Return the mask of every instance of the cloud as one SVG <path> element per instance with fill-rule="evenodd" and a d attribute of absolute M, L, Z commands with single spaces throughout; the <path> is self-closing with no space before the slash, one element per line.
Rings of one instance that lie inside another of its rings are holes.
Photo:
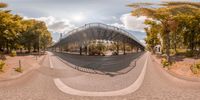
<path fill-rule="evenodd" d="M 48 30 L 54 33 L 66 33 L 71 30 L 75 28 L 76 28 L 76 26 L 70 23 L 70 21 L 66 19 L 59 19 L 52 16 L 47 16 L 49 17 L 42 17 L 36 18 L 24 17 L 24 19 L 35 19 L 40 21 L 44 21 L 46 24 L 48 28 Z"/>
<path fill-rule="evenodd" d="M 145 27 L 149 27 L 148 26 L 144 24 L 144 21 L 148 18 L 145 16 L 138 16 L 140 17 L 133 16 L 130 14 L 123 14 L 120 18 L 121 23 L 117 23 L 109 24 L 110 25 L 120 28 L 124 29 L 131 33 L 136 37 L 137 37 L 137 38 L 142 44 L 146 44 L 145 43 L 144 39 L 146 35 L 144 29 Z"/>
<path fill-rule="evenodd" d="M 109 24 L 107 25 L 115 26 L 116 27 L 125 29 L 125 26 L 122 24 L 116 23 L 112 23 L 114 24 Z"/>
<path fill-rule="evenodd" d="M 109 24 L 116 27 L 123 28 L 129 30 L 136 31 L 145 32 L 144 29 L 144 28 L 148 26 L 144 24 L 144 21 L 148 18 L 146 16 L 142 16 L 136 17 L 138 16 L 133 16 L 130 14 L 123 14 L 120 18 L 120 20 L 122 24 L 118 23 Z"/>
<path fill-rule="evenodd" d="M 148 18 L 146 16 L 142 16 L 136 17 L 138 16 L 133 16 L 130 14 L 126 14 L 122 15 L 120 19 L 126 29 L 137 31 L 144 32 L 144 28 L 148 26 L 144 24 L 144 21 Z"/>
<path fill-rule="evenodd" d="M 192 0 L 160 0 L 163 2 L 181 2 L 190 1 Z"/>

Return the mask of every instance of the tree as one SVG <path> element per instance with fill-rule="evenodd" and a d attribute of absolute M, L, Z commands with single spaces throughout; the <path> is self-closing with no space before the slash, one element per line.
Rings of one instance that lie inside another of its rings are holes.
<path fill-rule="evenodd" d="M 44 50 L 46 49 L 48 45 L 50 45 L 52 40 L 51 33 L 48 31 L 46 26 L 44 22 L 33 20 L 27 20 L 23 21 L 24 26 L 25 24 L 25 29 L 23 33 L 22 34 L 21 39 L 22 37 L 21 42 L 24 46 L 28 49 L 29 53 L 32 47 L 33 48 L 35 52 L 37 48 L 38 52 L 40 48 L 44 49 Z"/>
<path fill-rule="evenodd" d="M 0 2 L 0 8 L 6 8 L 7 6 L 7 4 L 6 3 Z"/>
<path fill-rule="evenodd" d="M 159 44 L 161 43 L 158 37 L 160 36 L 158 36 L 160 31 L 158 30 L 161 28 L 160 24 L 155 22 L 155 21 L 150 20 L 146 20 L 145 23 L 146 24 L 150 26 L 149 28 L 145 28 L 146 34 L 147 32 L 147 38 L 146 36 L 145 40 L 147 44 L 147 49 L 153 52 L 154 54 L 155 52 L 154 47 Z"/>
<path fill-rule="evenodd" d="M 12 14 L 10 12 L 12 11 L 6 10 L 0 10 L 0 50 L 3 51 L 7 51 L 7 53 L 8 53 L 14 49 L 22 49 L 23 47 L 28 49 L 29 53 L 33 47 L 34 51 L 36 51 L 37 48 L 38 52 L 40 48 L 46 49 L 48 45 L 52 43 L 52 39 L 51 35 L 46 26 L 44 22 L 35 20 L 24 20 L 21 16 Z M 0 3 L 0 8 L 4 8 L 8 5 L 4 3 Z"/>
<path fill-rule="evenodd" d="M 199 22 L 200 24 L 199 15 L 200 13 L 198 13 L 196 14 L 191 15 L 185 14 L 180 14 L 176 16 L 177 22 L 180 24 L 179 27 L 181 29 L 180 31 L 183 36 L 183 38 L 184 42 L 183 43 L 187 46 L 188 50 L 189 48 L 192 52 L 195 48 L 196 50 L 198 45 L 199 39 L 200 38 L 198 38 L 200 34 L 199 31 Z"/>
<path fill-rule="evenodd" d="M 177 38 L 182 38 L 182 34 L 185 39 L 183 40 L 188 40 L 187 43 L 191 50 L 192 50 L 196 47 L 195 43 L 197 43 L 197 39 L 194 38 L 197 37 L 197 32 L 194 31 L 199 29 L 195 28 L 199 26 L 199 24 L 198 26 L 199 21 L 195 21 L 191 16 L 190 18 L 189 15 L 195 15 L 198 11 L 199 13 L 200 3 L 188 2 L 165 2 L 160 4 L 158 4 L 163 6 L 154 8 L 153 7 L 152 5 L 157 5 L 155 4 L 151 4 L 139 3 L 128 5 L 131 7 L 133 7 L 137 9 L 133 11 L 132 10 L 132 15 L 135 16 L 147 16 L 150 18 L 154 19 L 155 22 L 159 22 L 161 27 L 160 26 L 161 29 L 159 33 L 163 41 L 163 44 L 164 50 L 167 56 L 167 61 L 170 62 L 170 53 L 171 45 L 172 43 L 176 51 L 178 41 L 176 41 Z M 188 21 L 185 23 L 192 23 L 189 25 L 190 24 L 185 24 L 189 26 L 187 27 L 183 24 L 184 22 L 185 21 L 182 22 L 176 21 L 179 20 L 177 16 L 181 15 L 183 14 L 187 15 L 189 20 L 185 20 Z M 150 30 L 151 30 L 155 27 L 154 26 L 150 26 L 150 29 L 147 29 L 146 28 L 147 36 L 147 40 L 151 40 L 152 36 L 155 36 L 153 35 L 148 35 L 151 34 L 156 34 L 154 33 L 150 33 Z M 147 41 L 147 45 L 154 45 L 154 42 Z M 179 33 L 180 30 L 184 30 L 181 32 L 181 36 Z M 173 36 L 175 40 L 173 40 L 172 38 Z M 183 26 L 184 27 L 180 27 L 182 24 Z M 188 33 L 187 35 L 186 37 L 186 33 Z"/>
<path fill-rule="evenodd" d="M 47 47 L 51 45 L 52 41 L 51 43 L 52 39 L 51 34 L 49 31 L 45 30 L 44 30 L 42 35 L 41 36 L 40 41 L 40 45 L 43 50 L 46 50 Z"/>
<path fill-rule="evenodd" d="M 10 11 L 0 11 L 0 24 L 1 22 L 0 27 L 0 36 L 1 42 L 0 47 L 3 48 L 1 47 L 6 47 L 6 49 L 8 53 L 10 49 L 11 51 L 14 47 L 15 48 L 16 43 L 17 39 L 19 36 L 21 29 L 21 22 L 22 18 L 21 17 L 17 15 L 13 15 L 8 12 Z"/>

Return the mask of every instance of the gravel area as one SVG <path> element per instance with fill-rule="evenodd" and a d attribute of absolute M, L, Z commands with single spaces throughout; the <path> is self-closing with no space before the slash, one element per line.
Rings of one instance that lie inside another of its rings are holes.
<path fill-rule="evenodd" d="M 5 65 L 2 72 L 0 72 L 0 81 L 2 80 L 6 80 L 13 79 L 19 77 L 24 74 L 30 71 L 39 67 L 40 67 L 39 63 L 41 62 L 44 57 L 45 56 L 41 56 L 36 59 L 36 57 L 32 55 L 25 55 L 23 56 L 17 56 L 13 57 L 9 56 L 6 56 Z M 16 71 L 14 70 L 20 66 L 19 64 L 19 60 L 21 63 L 22 73 Z"/>

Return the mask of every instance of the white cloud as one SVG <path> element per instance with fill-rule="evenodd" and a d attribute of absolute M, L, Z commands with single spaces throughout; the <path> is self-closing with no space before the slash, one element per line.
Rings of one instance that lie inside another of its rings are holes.
<path fill-rule="evenodd" d="M 163 2 L 180 2 L 181 1 L 182 2 L 189 1 L 191 0 L 160 0 Z"/>
<path fill-rule="evenodd" d="M 117 23 L 109 24 L 116 27 L 127 29 L 129 30 L 136 31 L 145 32 L 144 29 L 144 28 L 148 26 L 144 24 L 144 21 L 148 18 L 146 16 L 142 16 L 136 17 L 138 16 L 133 16 L 130 14 L 126 14 L 122 15 L 120 19 L 122 23 L 122 24 Z"/>
<path fill-rule="evenodd" d="M 120 28 L 124 28 L 126 27 L 122 24 L 116 23 L 112 23 L 114 24 L 107 24 L 113 26 Z"/>
<path fill-rule="evenodd" d="M 66 33 L 71 30 L 77 27 L 74 26 L 76 25 L 71 24 L 69 20 L 65 19 L 66 20 L 60 19 L 58 19 L 52 16 L 47 16 L 49 17 L 44 17 L 34 18 L 24 17 L 24 19 L 35 19 L 40 21 L 44 21 L 45 22 L 47 26 L 49 31 L 59 33 Z"/>
<path fill-rule="evenodd" d="M 144 21 L 148 18 L 146 16 L 142 16 L 136 17 L 138 16 L 133 16 L 130 14 L 125 14 L 123 15 L 122 15 L 120 19 L 123 24 L 125 28 L 131 30 L 144 32 L 144 28 L 148 26 L 144 24 Z"/>
<path fill-rule="evenodd" d="M 116 16 L 112 16 L 112 19 L 116 20 L 118 18 Z"/>
<path fill-rule="evenodd" d="M 122 15 L 120 19 L 122 24 L 118 23 L 108 24 L 119 28 L 130 30 L 128 31 L 132 32 L 131 31 L 135 33 L 133 35 L 138 38 L 141 43 L 145 45 L 145 40 L 144 42 L 145 34 L 143 37 L 142 33 L 146 32 L 144 30 L 145 27 L 149 27 L 148 26 L 144 24 L 144 22 L 147 18 L 146 16 L 142 16 L 136 17 L 138 16 L 133 16 L 130 14 L 125 14 L 123 15 Z"/>

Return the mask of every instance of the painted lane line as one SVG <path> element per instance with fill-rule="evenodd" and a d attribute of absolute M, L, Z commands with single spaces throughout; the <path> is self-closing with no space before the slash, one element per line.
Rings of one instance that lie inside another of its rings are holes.
<path fill-rule="evenodd" d="M 119 90 L 114 91 L 102 92 L 93 92 L 78 90 L 70 87 L 65 84 L 60 80 L 62 79 L 56 78 L 54 80 L 54 82 L 58 89 L 63 92 L 67 94 L 82 96 L 115 96 L 126 95 L 134 92 L 139 89 L 143 82 L 145 75 L 148 61 L 149 57 L 149 52 L 147 52 L 147 57 L 143 68 L 139 76 L 135 82 L 126 88 Z"/>
<path fill-rule="evenodd" d="M 50 64 L 50 68 L 53 69 L 53 66 L 50 54 L 50 52 L 48 52 L 48 56 Z"/>

